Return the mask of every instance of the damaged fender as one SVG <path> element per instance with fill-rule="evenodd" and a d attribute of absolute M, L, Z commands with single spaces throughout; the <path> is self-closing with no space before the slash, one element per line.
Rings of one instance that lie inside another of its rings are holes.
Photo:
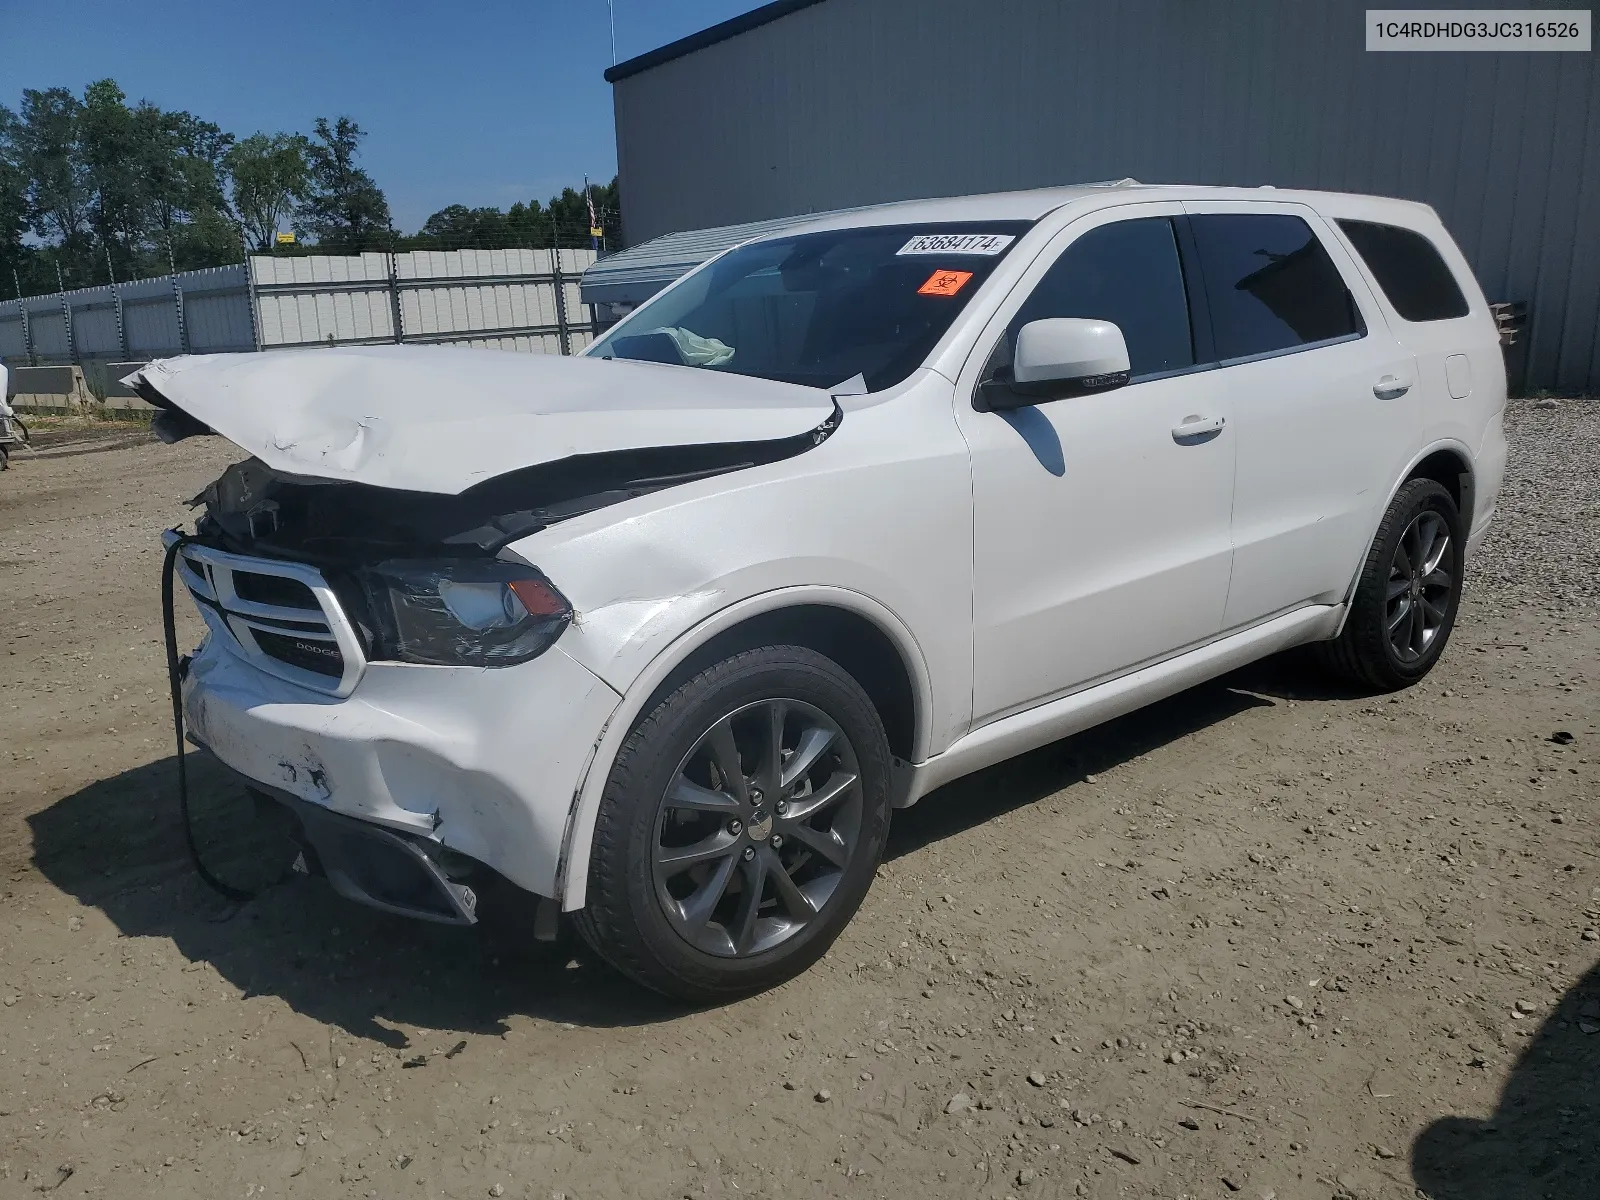
<path fill-rule="evenodd" d="M 668 489 L 616 509 L 586 514 L 508 544 L 504 553 L 535 564 L 560 583 L 578 616 L 561 641 L 564 650 L 624 697 L 600 740 L 572 818 L 559 880 L 564 907 L 581 907 L 586 892 L 589 846 L 601 791 L 622 742 L 662 681 L 700 645 L 760 614 L 807 605 L 852 612 L 874 627 L 897 649 L 910 686 L 913 720 L 908 742 L 895 750 L 913 764 L 942 749 L 970 722 L 972 647 L 969 631 L 948 621 L 951 608 L 970 605 L 971 583 L 966 559 L 949 560 L 948 545 L 971 539 L 964 445 L 932 413 L 948 406 L 948 385 L 930 375 L 909 384 L 908 404 L 926 404 L 931 418 L 901 440 L 904 457 L 863 470 L 891 416 L 886 406 L 850 408 L 842 430 L 811 451 L 770 466 Z M 873 522 L 850 520 L 850 514 L 870 512 Z"/>
<path fill-rule="evenodd" d="M 590 851 L 601 800 L 616 755 L 658 688 L 690 654 L 719 634 L 761 614 L 801 605 L 824 605 L 859 613 L 888 633 L 911 670 L 916 709 L 926 714 L 933 706 L 932 687 L 925 658 L 912 633 L 895 613 L 865 594 L 842 588 L 802 585 L 764 593 L 721 608 L 663 648 L 634 681 L 600 733 L 574 793 L 556 876 L 556 896 L 565 912 L 582 908 L 586 900 Z M 919 722 L 919 741 L 925 737 L 926 722 Z"/>

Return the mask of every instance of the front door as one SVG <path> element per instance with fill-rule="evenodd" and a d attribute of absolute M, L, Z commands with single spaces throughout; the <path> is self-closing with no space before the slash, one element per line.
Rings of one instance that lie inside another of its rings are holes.
<path fill-rule="evenodd" d="M 1178 204 L 1131 205 L 1088 215 L 1066 227 L 1030 270 L 984 334 L 993 348 L 982 374 L 1008 362 L 1023 323 L 1051 316 L 1112 320 L 1122 329 L 1130 355 L 1132 383 L 1116 390 L 1007 411 L 980 411 L 967 388 L 958 389 L 957 416 L 971 453 L 974 513 L 974 723 L 984 724 L 1209 639 L 1221 628 L 1231 565 L 1230 520 L 1235 455 L 1231 401 L 1217 371 L 1200 368 L 1186 287 Z"/>

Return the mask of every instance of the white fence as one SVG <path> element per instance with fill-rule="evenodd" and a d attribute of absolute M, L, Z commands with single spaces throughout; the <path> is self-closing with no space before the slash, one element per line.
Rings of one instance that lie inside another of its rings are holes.
<path fill-rule="evenodd" d="M 374 253 L 345 257 L 316 256 L 288 258 L 253 257 L 250 261 L 262 348 L 394 342 L 444 342 L 539 353 L 576 353 L 592 341 L 592 317 L 578 295 L 580 275 L 597 257 L 591 250 L 500 250 L 417 251 L 393 255 Z"/>
<path fill-rule="evenodd" d="M 355 256 L 253 257 L 241 265 L 0 302 L 0 359 L 10 366 L 140 360 L 184 354 L 334 345 L 416 342 L 463 344 L 537 353 L 577 353 L 593 340 L 594 316 L 579 296 L 579 278 L 596 257 L 591 250 L 513 249 L 369 253 Z"/>

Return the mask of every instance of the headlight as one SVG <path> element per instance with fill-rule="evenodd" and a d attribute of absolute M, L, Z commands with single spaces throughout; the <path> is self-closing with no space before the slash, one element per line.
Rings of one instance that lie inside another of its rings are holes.
<path fill-rule="evenodd" d="M 552 645 L 571 621 L 571 605 L 537 569 L 493 559 L 438 562 L 390 561 L 365 571 L 363 581 L 377 629 L 371 657 L 434 665 L 507 666 L 530 660 Z"/>

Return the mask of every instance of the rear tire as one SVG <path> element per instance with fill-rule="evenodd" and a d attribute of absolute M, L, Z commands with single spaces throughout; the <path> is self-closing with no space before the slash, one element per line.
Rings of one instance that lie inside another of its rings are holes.
<path fill-rule="evenodd" d="M 1344 628 L 1337 639 L 1316 647 L 1323 666 L 1333 675 L 1361 687 L 1385 693 L 1413 685 L 1427 675 L 1444 651 L 1457 615 L 1462 590 L 1464 537 L 1461 516 L 1450 493 L 1433 479 L 1410 479 L 1400 488 L 1383 517 L 1356 586 Z"/>
<path fill-rule="evenodd" d="M 720 1003 L 775 986 L 802 972 L 823 955 L 860 906 L 881 859 L 889 825 L 889 749 L 880 717 L 861 685 L 835 662 L 805 647 L 775 645 L 741 653 L 696 674 L 643 716 L 622 746 L 605 787 L 592 843 L 586 904 L 577 914 L 577 930 L 600 957 L 637 982 L 666 995 L 694 1003 Z"/>

